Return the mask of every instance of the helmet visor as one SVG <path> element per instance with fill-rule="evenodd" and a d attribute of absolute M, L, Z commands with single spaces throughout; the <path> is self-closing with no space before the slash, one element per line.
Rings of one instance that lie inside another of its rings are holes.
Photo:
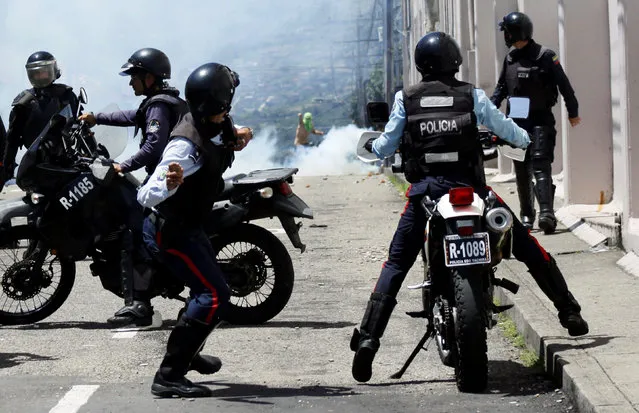
<path fill-rule="evenodd" d="M 38 88 L 43 88 L 49 86 L 56 78 L 56 73 L 57 65 L 56 60 L 50 60 L 46 61 L 39 61 L 30 63 L 26 65 L 26 68 L 29 80 L 33 87 Z"/>

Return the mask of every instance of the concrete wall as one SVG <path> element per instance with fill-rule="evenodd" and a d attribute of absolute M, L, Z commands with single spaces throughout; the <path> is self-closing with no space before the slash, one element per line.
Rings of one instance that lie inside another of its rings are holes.
<path fill-rule="evenodd" d="M 579 101 L 579 113 L 583 123 L 574 128 L 570 126 L 565 106 L 561 106 L 561 119 L 563 119 L 563 155 L 564 165 L 569 165 L 564 171 L 564 201 L 568 204 L 603 204 L 611 201 L 613 192 L 612 151 L 612 117 L 610 101 L 611 92 L 610 75 L 610 55 L 608 7 L 605 1 L 559 0 L 560 61 L 568 74 Z M 587 30 L 584 30 L 584 22 L 587 22 Z"/>
<path fill-rule="evenodd" d="M 507 50 L 496 25 L 506 13 L 517 10 L 528 14 L 534 22 L 534 39 L 557 53 L 579 99 L 581 125 L 571 128 L 562 98 L 555 107 L 558 135 L 558 143 L 555 153 L 554 173 L 563 172 L 563 199 L 567 206 L 589 206 L 594 211 L 614 212 L 621 215 L 623 247 L 639 253 L 639 155 L 632 154 L 631 147 L 639 148 L 639 115 L 631 116 L 639 112 L 639 0 L 428 0 L 437 4 L 434 17 L 425 0 L 405 0 L 412 13 L 412 24 L 406 33 L 411 43 L 408 47 L 411 60 L 405 62 L 406 84 L 420 80 L 412 62 L 412 53 L 416 41 L 434 27 L 452 34 L 460 44 L 465 61 L 458 78 L 473 82 L 491 95 Z M 509 160 L 500 159 L 499 168 L 501 173 L 510 173 L 512 164 Z M 437 21 L 437 25 L 426 26 L 425 21 Z"/>

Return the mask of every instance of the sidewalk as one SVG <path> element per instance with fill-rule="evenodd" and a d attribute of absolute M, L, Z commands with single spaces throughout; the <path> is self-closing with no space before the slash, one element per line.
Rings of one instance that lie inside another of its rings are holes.
<path fill-rule="evenodd" d="M 537 286 L 523 264 L 513 259 L 502 262 L 498 268 L 498 275 L 520 284 L 519 294 L 514 295 L 497 287 L 496 296 L 502 304 L 512 303 L 516 306 L 508 312 L 530 348 L 536 349 L 547 370 L 574 400 L 579 412 L 622 413 L 639 413 L 639 278 L 624 272 L 616 263 L 626 254 L 621 250 L 593 249 L 586 243 L 567 230 L 565 226 L 559 225 L 556 234 L 549 235 L 534 229 L 533 234 L 539 241 L 555 258 L 566 279 L 570 289 L 583 307 L 582 314 L 589 324 L 591 333 L 581 338 L 571 338 L 559 324 L 554 307 Z M 515 183 L 494 183 L 487 177 L 491 186 L 518 215 L 519 209 Z"/>

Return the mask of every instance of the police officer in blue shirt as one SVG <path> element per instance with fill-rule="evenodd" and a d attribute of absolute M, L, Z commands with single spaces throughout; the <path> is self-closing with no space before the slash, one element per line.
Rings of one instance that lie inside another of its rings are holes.
<path fill-rule="evenodd" d="M 201 397 L 211 395 L 207 387 L 194 384 L 184 377 L 188 370 L 196 370 L 201 373 L 213 373 L 222 366 L 218 358 L 199 354 L 206 338 L 219 322 L 228 305 L 230 292 L 202 226 L 224 184 L 222 176 L 234 159 L 234 150 L 241 150 L 252 136 L 251 128 L 245 128 L 238 134 L 228 114 L 239 79 L 236 73 L 225 66 L 215 63 L 208 63 L 197 68 L 188 78 L 185 87 L 185 95 L 190 111 L 171 133 L 170 140 L 156 169 L 148 181 L 138 192 L 138 201 L 145 207 L 155 207 L 159 217 L 152 215 L 145 223 L 145 237 L 157 243 L 162 255 L 164 264 L 177 276 L 182 277 L 191 290 L 191 298 L 185 311 L 170 334 L 164 358 L 154 378 L 151 393 L 161 397 Z"/>
<path fill-rule="evenodd" d="M 162 51 L 152 48 L 144 48 L 134 52 L 121 69 L 120 76 L 130 76 L 130 84 L 136 96 L 146 96 L 137 110 L 128 110 L 110 113 L 85 114 L 78 117 L 92 126 L 96 124 L 119 126 L 135 126 L 135 135 L 139 129 L 142 133 L 139 151 L 123 162 L 115 165 L 116 171 L 124 173 L 131 172 L 144 167 L 147 173 L 152 174 L 168 141 L 170 132 L 181 119 L 188 110 L 186 102 L 179 97 L 179 91 L 165 83 L 171 76 L 171 65 L 169 59 Z M 107 322 L 117 327 L 132 326 L 141 327 L 151 325 L 153 310 L 147 292 L 151 281 L 148 274 L 141 274 L 131 269 L 122 271 L 121 281 L 125 304 Z M 133 230 L 134 244 L 141 245 L 141 235 Z M 124 264 L 131 268 L 130 264 Z"/>
<path fill-rule="evenodd" d="M 369 301 L 359 330 L 355 329 L 351 342 L 351 350 L 355 352 L 352 368 L 353 377 L 360 382 L 367 382 L 372 376 L 372 363 L 396 302 L 395 298 L 402 283 L 421 250 L 427 218 L 419 204 L 426 194 L 432 199 L 439 199 L 453 187 L 472 186 L 480 196 L 485 197 L 490 189 L 486 185 L 483 168 L 482 149 L 477 137 L 477 125 L 484 124 L 505 140 L 517 147 L 526 148 L 530 142 L 528 134 L 500 112 L 490 101 L 483 90 L 454 78 L 462 62 L 462 57 L 457 43 L 447 33 L 433 32 L 423 37 L 416 46 L 415 63 L 423 78 L 421 82 L 397 93 L 390 118 L 382 135 L 367 145 L 381 159 L 391 155 L 401 146 L 406 179 L 412 183 L 407 192 L 408 201 L 390 245 L 389 254 Z M 513 223 L 513 255 L 526 264 L 531 274 L 544 293 L 551 299 L 558 310 L 560 322 L 572 336 L 587 334 L 588 326 L 580 314 L 581 308 L 570 292 L 563 277 L 554 260 L 529 233 L 518 219 Z M 499 198 L 496 204 L 508 208 Z"/>

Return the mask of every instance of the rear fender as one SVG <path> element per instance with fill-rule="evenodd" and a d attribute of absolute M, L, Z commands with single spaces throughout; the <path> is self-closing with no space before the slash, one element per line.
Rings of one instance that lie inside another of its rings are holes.
<path fill-rule="evenodd" d="M 453 206 L 450 202 L 448 193 L 446 194 L 437 202 L 437 210 L 444 219 L 456 218 L 466 216 L 483 216 L 485 208 L 485 204 L 483 200 L 479 195 L 475 193 L 473 203 L 469 205 L 461 206 Z"/>
<path fill-rule="evenodd" d="M 313 212 L 311 209 L 301 198 L 294 194 L 287 196 L 276 194 L 273 197 L 273 207 L 278 216 L 284 214 L 294 217 L 313 219 Z"/>
<path fill-rule="evenodd" d="M 299 235 L 299 229 L 302 225 L 302 223 L 296 223 L 293 217 L 289 215 L 279 215 L 278 217 L 285 231 L 294 247 L 299 249 L 302 254 L 306 248 L 306 244 L 302 243 L 301 239 Z"/>

